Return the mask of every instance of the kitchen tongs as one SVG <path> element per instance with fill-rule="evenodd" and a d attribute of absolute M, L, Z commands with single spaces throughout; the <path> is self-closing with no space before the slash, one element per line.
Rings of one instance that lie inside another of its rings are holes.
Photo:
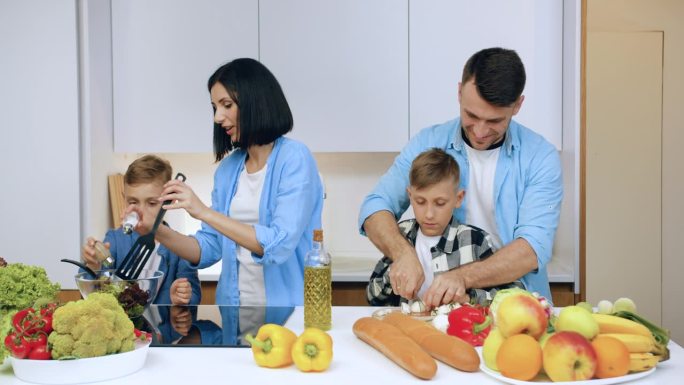
<path fill-rule="evenodd" d="M 173 203 L 172 200 L 164 201 L 155 220 L 152 230 L 149 233 L 139 237 L 116 270 L 115 275 L 120 278 L 126 280 L 134 280 L 138 278 L 148 260 L 155 248 L 155 235 L 158 228 L 166 211 L 163 206 Z M 185 182 L 186 178 L 182 173 L 178 173 L 175 178 Z"/>

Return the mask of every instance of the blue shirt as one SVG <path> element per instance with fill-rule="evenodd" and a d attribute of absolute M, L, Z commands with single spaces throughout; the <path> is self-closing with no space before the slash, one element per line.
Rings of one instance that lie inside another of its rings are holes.
<path fill-rule="evenodd" d="M 158 304 L 171 304 L 170 293 L 172 282 L 179 278 L 187 278 L 192 288 L 192 293 L 189 304 L 199 304 L 201 300 L 201 289 L 197 273 L 188 262 L 180 258 L 169 250 L 164 245 L 160 244 L 157 252 L 161 258 L 159 269 L 164 275 L 160 289 L 153 303 Z M 124 234 L 122 228 L 107 231 L 103 242 L 110 242 L 110 252 L 115 260 L 113 268 L 116 268 L 123 260 L 135 242 L 140 237 L 138 233 Z"/>
<path fill-rule="evenodd" d="M 495 217 L 499 234 L 503 243 L 508 244 L 519 237 L 525 239 L 536 253 L 539 268 L 525 275 L 520 279 L 528 291 L 535 291 L 551 300 L 546 267 L 551 258 L 554 238 L 560 215 L 562 195 L 562 179 L 560 159 L 557 149 L 540 135 L 511 120 L 496 166 L 494 186 Z M 434 147 L 442 149 L 455 158 L 460 168 L 460 187 L 466 191 L 464 204 L 453 212 L 458 221 L 464 223 L 469 194 L 476 193 L 468 191 L 469 167 L 466 148 L 461 133 L 461 122 L 458 118 L 451 121 L 425 128 L 404 147 L 390 168 L 381 178 L 373 190 L 365 199 L 361 206 L 358 225 L 363 235 L 363 224 L 367 217 L 378 211 L 385 210 L 392 212 L 398 219 L 410 204 L 406 191 L 409 183 L 408 177 L 412 161 L 422 152 Z"/>
<path fill-rule="evenodd" d="M 272 306 L 291 306 L 303 304 L 303 293 L 304 257 L 311 247 L 313 230 L 321 228 L 321 217 L 323 202 L 323 190 L 315 160 L 305 144 L 281 136 L 274 143 L 273 149 L 267 161 L 267 169 L 259 207 L 259 222 L 254 226 L 257 240 L 264 250 L 263 256 L 252 253 L 255 262 L 263 266 L 266 298 L 266 304 Z M 223 305 L 239 305 L 237 244 L 233 241 L 203 222 L 202 227 L 195 235 L 201 250 L 200 260 L 196 268 L 206 268 L 222 259 L 222 268 L 216 291 L 216 303 Z M 238 148 L 221 161 L 215 173 L 212 195 L 212 209 L 227 216 L 237 188 L 239 175 L 244 168 L 247 152 Z"/>

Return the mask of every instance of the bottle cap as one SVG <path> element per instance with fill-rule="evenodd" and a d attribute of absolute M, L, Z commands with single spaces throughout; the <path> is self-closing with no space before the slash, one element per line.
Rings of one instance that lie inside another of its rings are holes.
<path fill-rule="evenodd" d="M 313 241 L 318 242 L 322 242 L 323 240 L 323 230 L 321 229 L 315 229 L 313 232 Z"/>

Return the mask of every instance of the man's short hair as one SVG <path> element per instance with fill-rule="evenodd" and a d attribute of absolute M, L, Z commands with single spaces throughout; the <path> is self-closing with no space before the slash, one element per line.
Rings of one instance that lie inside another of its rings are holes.
<path fill-rule="evenodd" d="M 509 106 L 517 101 L 525 88 L 526 76 L 524 66 L 516 51 L 502 48 L 488 48 L 480 51 L 471 56 L 464 66 L 461 83 L 464 84 L 473 79 L 480 96 L 489 103 L 496 106 L 504 107 Z"/>
<path fill-rule="evenodd" d="M 172 179 L 172 167 L 169 162 L 155 155 L 146 155 L 137 159 L 130 164 L 124 176 L 124 183 L 128 185 L 135 185 L 143 183 L 149 183 L 158 182 L 165 183 Z"/>
<path fill-rule="evenodd" d="M 458 187 L 460 175 L 460 170 L 458 164 L 453 157 L 448 154 L 443 150 L 438 148 L 432 148 L 420 154 L 413 160 L 409 174 L 409 181 L 411 186 L 417 189 L 422 189 L 436 184 L 446 180 L 452 180 Z"/>

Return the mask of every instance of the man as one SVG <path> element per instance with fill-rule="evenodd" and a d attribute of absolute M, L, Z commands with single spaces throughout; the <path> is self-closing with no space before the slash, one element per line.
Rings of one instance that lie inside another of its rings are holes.
<path fill-rule="evenodd" d="M 467 289 L 491 287 L 520 279 L 527 289 L 551 299 L 546 267 L 551 257 L 553 242 L 559 218 L 562 195 L 562 183 L 560 159 L 555 147 L 536 133 L 512 120 L 521 108 L 524 98 L 525 72 L 523 64 L 515 51 L 498 48 L 489 48 L 475 53 L 465 64 L 459 88 L 460 117 L 445 123 L 425 128 L 410 141 L 362 204 L 359 217 L 359 227 L 380 251 L 393 260 L 390 275 L 393 291 L 405 298 L 414 299 L 424 280 L 423 270 L 412 245 L 407 242 L 398 229 L 397 220 L 410 204 L 407 194 L 409 168 L 413 159 L 428 148 L 441 148 L 456 159 L 462 171 L 461 188 L 466 191 L 465 203 L 453 213 L 458 221 L 480 227 L 501 241 L 500 249 L 487 259 L 467 264 L 436 276 L 422 299 L 428 306 L 437 306 L 444 303 L 468 301 Z"/>

